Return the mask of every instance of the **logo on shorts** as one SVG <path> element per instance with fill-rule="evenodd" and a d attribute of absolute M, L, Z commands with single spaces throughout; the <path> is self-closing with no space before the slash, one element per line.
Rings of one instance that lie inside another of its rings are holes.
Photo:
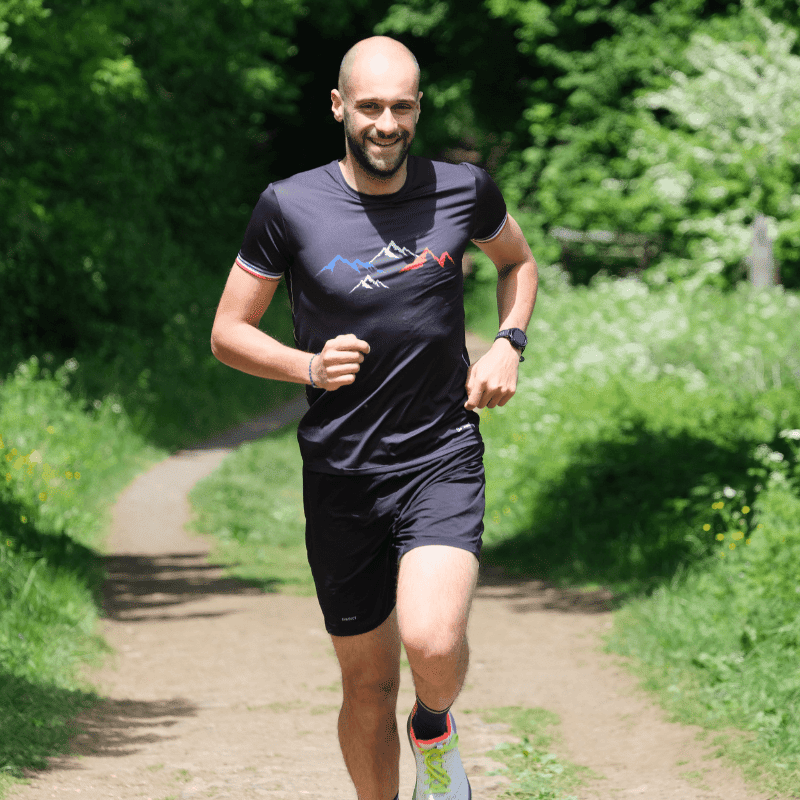
<path fill-rule="evenodd" d="M 357 616 L 350 616 L 352 617 L 342 618 L 342 621 L 353 621 L 357 619 Z"/>
<path fill-rule="evenodd" d="M 458 432 L 462 432 L 465 430 L 469 429 L 474 428 L 474 424 L 472 423 L 468 423 L 463 425 L 456 428 L 455 431 Z"/>

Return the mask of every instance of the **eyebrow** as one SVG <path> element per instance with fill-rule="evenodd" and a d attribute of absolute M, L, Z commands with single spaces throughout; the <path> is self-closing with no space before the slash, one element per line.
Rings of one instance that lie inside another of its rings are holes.
<path fill-rule="evenodd" d="M 417 102 L 417 98 L 413 96 L 408 96 L 406 97 L 396 98 L 389 100 L 383 98 L 373 97 L 360 98 L 354 99 L 354 103 L 357 104 L 372 102 L 382 103 L 387 102 L 391 104 L 404 103 L 408 103 L 413 104 Z"/>

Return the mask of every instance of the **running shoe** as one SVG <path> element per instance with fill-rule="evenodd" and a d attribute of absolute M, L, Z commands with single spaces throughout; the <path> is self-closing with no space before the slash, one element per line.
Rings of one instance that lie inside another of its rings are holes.
<path fill-rule="evenodd" d="M 458 737 L 454 720 L 448 711 L 447 732 L 437 739 L 417 741 L 411 726 L 413 711 L 408 720 L 407 728 L 409 741 L 415 756 L 417 776 L 413 800 L 471 800 L 471 788 L 462 764 L 458 748 Z"/>

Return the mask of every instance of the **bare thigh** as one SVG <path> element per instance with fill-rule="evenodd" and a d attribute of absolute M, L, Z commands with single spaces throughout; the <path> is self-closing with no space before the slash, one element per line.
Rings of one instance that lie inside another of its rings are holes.
<path fill-rule="evenodd" d="M 445 657 L 459 649 L 465 636 L 470 608 L 478 577 L 478 560 L 470 551 L 444 545 L 425 545 L 410 550 L 401 559 L 399 571 L 396 608 L 400 635 L 410 657 L 412 650 L 426 657 Z"/>

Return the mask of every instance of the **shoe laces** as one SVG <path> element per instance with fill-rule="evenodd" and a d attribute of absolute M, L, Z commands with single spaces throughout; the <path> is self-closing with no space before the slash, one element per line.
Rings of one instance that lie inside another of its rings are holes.
<path fill-rule="evenodd" d="M 458 746 L 458 739 L 457 734 L 453 734 L 449 742 L 441 746 L 432 748 L 424 752 L 424 762 L 427 774 L 427 778 L 431 793 L 443 793 L 448 791 L 451 781 L 450 776 L 443 765 L 442 760 L 444 755 Z"/>

